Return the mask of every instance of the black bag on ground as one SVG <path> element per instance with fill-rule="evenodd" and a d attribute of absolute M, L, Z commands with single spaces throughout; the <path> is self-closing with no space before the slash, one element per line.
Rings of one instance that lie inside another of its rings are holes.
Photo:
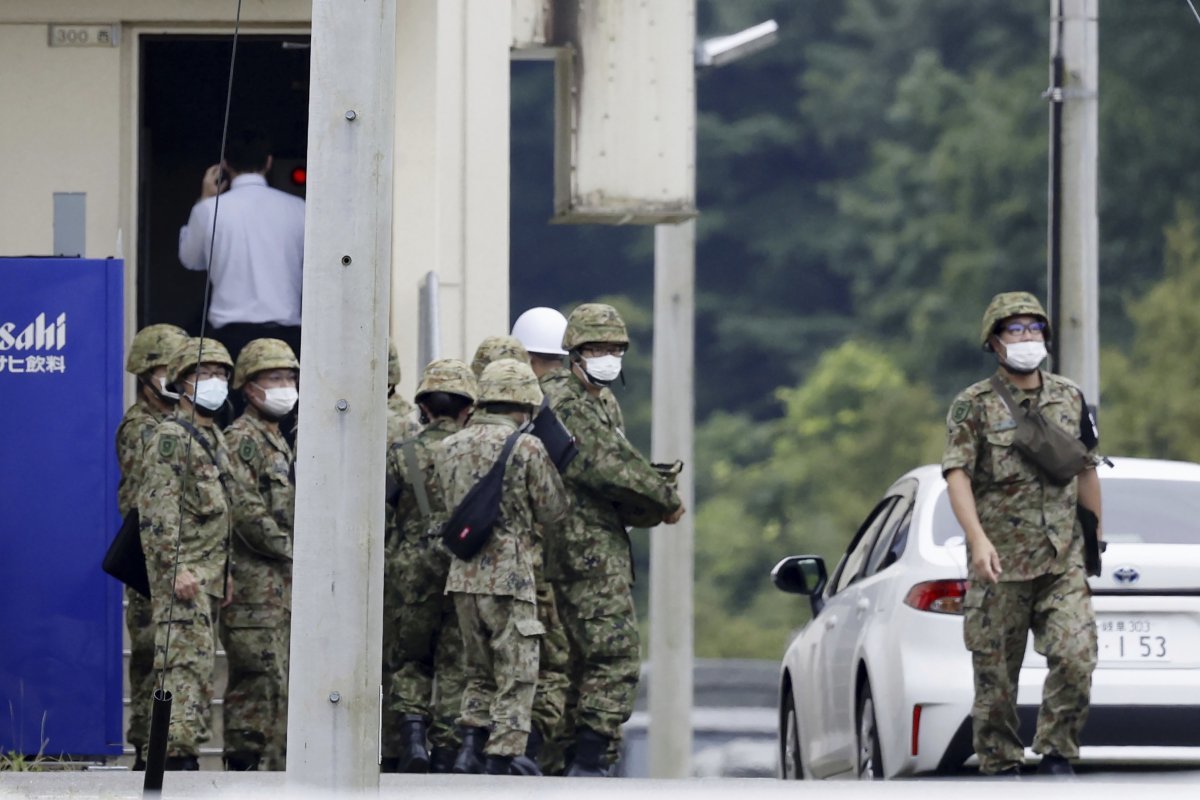
<path fill-rule="evenodd" d="M 109 547 L 102 562 L 102 567 L 105 572 L 146 597 L 150 598 L 150 590 L 145 558 L 140 537 L 140 517 L 136 507 L 126 515 L 120 528 Z"/>
<path fill-rule="evenodd" d="M 490 538 L 499 515 L 502 492 L 502 483 L 508 458 L 522 431 L 518 430 L 508 437 L 497 461 L 481 479 L 469 491 L 455 509 L 440 531 L 440 537 L 449 551 L 462 560 L 470 560 L 484 547 Z"/>
<path fill-rule="evenodd" d="M 1077 438 L 1045 419 L 1038 409 L 1017 405 L 1011 394 L 996 375 L 990 381 L 993 389 L 1006 405 L 1017 425 L 1012 445 L 1057 485 L 1065 485 L 1085 470 L 1093 466 L 1093 461 L 1086 446 Z"/>

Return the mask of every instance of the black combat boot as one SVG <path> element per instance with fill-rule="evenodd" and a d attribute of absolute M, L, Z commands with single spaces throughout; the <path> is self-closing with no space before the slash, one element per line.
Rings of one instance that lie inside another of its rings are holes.
<path fill-rule="evenodd" d="M 262 754 L 239 752 L 225 754 L 223 758 L 226 771 L 258 771 Z"/>
<path fill-rule="evenodd" d="M 457 750 L 449 747 L 435 747 L 431 753 L 430 766 L 429 772 L 433 773 L 450 773 L 456 760 Z"/>
<path fill-rule="evenodd" d="M 485 728 L 477 727 L 462 728 L 462 742 L 454 762 L 451 772 L 457 774 L 482 774 L 485 766 L 483 752 L 489 733 Z"/>
<path fill-rule="evenodd" d="M 146 763 L 143 757 L 143 747 L 140 745 L 135 745 L 135 760 L 131 769 L 131 771 L 145 771 L 146 767 Z"/>
<path fill-rule="evenodd" d="M 164 770 L 168 771 L 199 771 L 198 757 L 194 756 L 168 756 L 165 760 Z"/>
<path fill-rule="evenodd" d="M 510 775 L 513 761 L 513 756 L 487 755 L 484 773 L 490 775 Z"/>
<path fill-rule="evenodd" d="M 512 759 L 512 774 L 524 776 L 542 776 L 543 774 L 537 759 L 545 739 L 536 725 L 529 734 L 524 754 L 519 755 Z"/>
<path fill-rule="evenodd" d="M 1056 753 L 1049 753 L 1044 755 L 1036 770 L 1039 775 L 1048 775 L 1058 777 L 1070 777 L 1075 775 L 1072 765 L 1069 760 L 1062 756 Z"/>
<path fill-rule="evenodd" d="M 573 760 L 566 772 L 566 777 L 609 777 L 606 755 L 610 743 L 610 739 L 588 728 L 584 727 L 577 730 L 577 734 Z"/>
<path fill-rule="evenodd" d="M 409 714 L 403 716 L 399 724 L 399 734 L 400 740 L 398 756 L 398 771 L 404 773 L 425 773 L 429 771 L 430 759 L 426 743 L 427 722 L 423 716 Z"/>

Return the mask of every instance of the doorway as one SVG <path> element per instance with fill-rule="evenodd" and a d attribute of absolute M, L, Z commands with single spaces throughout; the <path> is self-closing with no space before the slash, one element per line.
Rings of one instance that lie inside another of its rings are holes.
<path fill-rule="evenodd" d="M 138 292 L 137 327 L 158 323 L 175 323 L 197 336 L 201 324 L 206 273 L 185 270 L 178 260 L 178 236 L 199 196 L 203 171 L 219 159 L 232 37 L 215 35 L 145 34 L 140 37 L 137 274 Z M 267 179 L 271 186 L 304 197 L 304 171 L 307 141 L 309 78 L 309 38 L 308 34 L 239 36 L 229 120 L 230 130 L 253 125 L 265 130 L 273 145 L 274 165 Z"/>

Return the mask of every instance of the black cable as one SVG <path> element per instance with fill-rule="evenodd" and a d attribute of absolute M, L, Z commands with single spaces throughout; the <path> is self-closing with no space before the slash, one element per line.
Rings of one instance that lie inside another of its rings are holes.
<path fill-rule="evenodd" d="M 194 435 L 190 430 L 184 455 L 184 469 L 181 479 L 182 483 L 177 510 L 178 523 L 167 619 L 163 661 L 159 677 L 159 687 L 155 694 L 155 710 L 147 756 L 153 753 L 155 757 L 146 759 L 147 772 L 143 789 L 147 794 L 157 793 L 161 788 L 164 767 L 171 695 L 166 692 L 165 679 L 168 668 L 174 606 L 176 598 L 175 583 L 177 579 L 182 540 L 184 498 L 188 490 L 188 479 L 193 478 L 191 457 Z M 232 42 L 218 164 L 224 165 L 241 17 L 242 0 L 238 0 Z M 196 369 L 198 370 L 203 356 L 203 341 L 206 331 L 211 281 L 205 281 L 200 330 L 200 342 L 197 353 Z M 217 181 L 218 192 L 215 198 L 208 253 L 208 266 L 211 271 L 221 192 L 219 171 Z M 196 401 L 194 395 L 188 400 L 191 406 L 189 427 L 195 431 Z M 224 597 L 228 579 L 228 565 L 227 561 L 222 591 Z M 229 533 L 226 537 L 226 553 L 229 548 Z"/>

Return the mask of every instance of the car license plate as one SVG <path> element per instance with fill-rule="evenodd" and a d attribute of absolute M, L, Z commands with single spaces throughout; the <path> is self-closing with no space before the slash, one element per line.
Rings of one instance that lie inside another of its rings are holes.
<path fill-rule="evenodd" d="M 1106 616 L 1097 619 L 1099 655 L 1099 661 L 1144 662 L 1168 662 L 1173 658 L 1172 639 L 1169 625 L 1160 619 L 1146 616 Z"/>

